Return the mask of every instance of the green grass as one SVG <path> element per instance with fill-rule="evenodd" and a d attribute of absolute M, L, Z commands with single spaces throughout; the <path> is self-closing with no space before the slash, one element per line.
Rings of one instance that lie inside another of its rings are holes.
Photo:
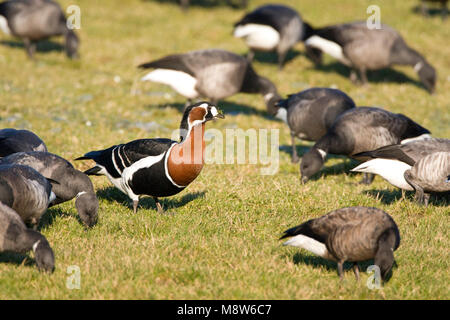
<path fill-rule="evenodd" d="M 180 194 L 162 201 L 176 216 L 157 215 L 152 199 L 143 199 L 137 215 L 133 214 L 127 197 L 118 191 L 103 177 L 92 178 L 100 201 L 99 224 L 87 232 L 78 221 L 73 201 L 49 210 L 42 220 L 40 229 L 50 242 L 56 257 L 56 271 L 50 275 L 37 272 L 32 255 L 0 254 L 0 299 L 368 299 L 449 299 L 449 207 L 437 200 L 426 209 L 416 204 L 408 192 L 404 199 L 400 192 L 378 177 L 371 186 L 358 185 L 360 176 L 347 173 L 354 163 L 342 157 L 330 157 L 322 175 L 304 186 L 299 183 L 299 166 L 290 164 L 290 133 L 284 124 L 265 117 L 263 100 L 261 96 L 238 94 L 219 104 L 227 116 L 225 120 L 208 123 L 208 128 L 216 128 L 224 132 L 226 128 L 280 128 L 280 169 L 275 176 L 262 176 L 257 165 L 206 165 L 198 179 Z M 170 53 L 216 47 L 243 54 L 247 51 L 243 42 L 231 36 L 233 23 L 245 13 L 224 5 L 206 8 L 194 5 L 185 15 L 174 2 L 105 0 L 64 1 L 62 5 L 79 4 L 82 12 L 81 61 L 68 61 L 63 53 L 46 44 L 41 45 L 35 61 L 28 60 L 23 49 L 15 40 L 1 35 L 0 58 L 2 73 L 0 80 L 0 126 L 31 129 L 44 139 L 50 151 L 71 161 L 85 152 L 144 137 L 169 137 L 181 119 L 180 107 L 186 100 L 163 85 L 135 82 L 141 74 L 135 66 Z M 324 68 L 317 70 L 304 55 L 302 43 L 295 47 L 296 58 L 288 61 L 283 71 L 277 71 L 275 54 L 263 54 L 254 64 L 255 70 L 274 81 L 282 96 L 315 86 L 333 86 L 347 92 L 358 105 L 382 106 L 391 111 L 404 113 L 431 130 L 435 137 L 450 137 L 450 72 L 449 21 L 443 23 L 439 16 L 426 19 L 412 11 L 419 1 L 283 0 L 299 10 L 304 18 L 315 26 L 365 19 L 367 5 L 379 4 L 382 21 L 399 30 L 409 44 L 424 55 L 438 71 L 437 93 L 431 97 L 421 86 L 412 68 L 395 66 L 391 71 L 369 72 L 370 85 L 362 87 L 353 86 L 347 77 L 349 71 L 327 56 Z M 356 283 L 350 270 L 341 284 L 334 264 L 297 249 L 282 247 L 278 237 L 287 228 L 341 207 L 359 205 L 379 207 L 392 215 L 400 229 L 402 241 L 395 255 L 397 263 L 390 281 L 380 290 L 369 290 L 365 284 L 369 275 L 362 273 L 362 282 Z M 78 265 L 81 272 L 81 290 L 66 289 L 67 267 Z M 140 123 L 147 123 L 156 121 L 161 127 L 145 130 Z M 75 162 L 80 170 L 88 169 L 89 162 Z M 249 10 L 263 3 L 263 0 L 251 0 Z"/>

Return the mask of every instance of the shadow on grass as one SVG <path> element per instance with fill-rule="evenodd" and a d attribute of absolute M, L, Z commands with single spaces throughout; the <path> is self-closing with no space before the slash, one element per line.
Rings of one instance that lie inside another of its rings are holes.
<path fill-rule="evenodd" d="M 430 3 L 427 3 L 426 11 L 426 15 L 423 15 L 422 10 L 420 5 L 418 5 L 412 8 L 411 11 L 416 14 L 422 15 L 425 18 L 437 16 L 441 16 L 442 17 L 445 12 L 444 10 L 447 10 L 440 6 L 431 8 L 428 6 L 432 3 L 428 2 Z"/>
<path fill-rule="evenodd" d="M 255 61 L 266 64 L 274 64 L 278 66 L 278 56 L 276 52 L 274 51 L 270 52 L 266 52 L 256 51 L 254 55 L 253 61 Z M 291 49 L 292 50 L 289 50 L 285 58 L 284 63 L 283 70 L 287 63 L 294 59 L 298 56 L 303 54 L 300 51 Z"/>
<path fill-rule="evenodd" d="M 248 0 L 188 0 L 188 7 L 200 7 L 209 8 L 223 6 L 228 6 L 234 9 L 242 9 L 247 7 Z M 162 3 L 169 3 L 181 6 L 181 0 L 141 0 L 144 2 L 150 2 L 152 1 Z"/>
<path fill-rule="evenodd" d="M 367 71 L 367 76 L 369 84 L 370 83 L 393 82 L 398 83 L 409 83 L 413 84 L 418 87 L 425 90 L 425 88 L 420 81 L 415 80 L 409 77 L 403 73 L 390 68 L 386 68 L 378 70 Z M 332 72 L 337 73 L 344 77 L 349 78 L 351 70 L 350 68 L 338 62 L 335 62 L 324 65 L 316 65 L 315 69 L 324 72 Z"/>
<path fill-rule="evenodd" d="M 194 200 L 198 198 L 203 198 L 206 193 L 204 190 L 200 192 L 186 193 L 181 199 L 159 198 L 159 200 L 165 211 L 166 210 L 173 209 L 181 207 Z M 97 191 L 97 198 L 106 200 L 109 202 L 117 202 L 123 205 L 129 207 L 132 211 L 131 200 L 127 196 L 118 190 L 114 187 L 109 187 Z M 157 208 L 153 198 L 149 197 L 144 197 L 139 200 L 139 208 L 157 210 Z"/>
<path fill-rule="evenodd" d="M 29 267 L 34 267 L 36 264 L 34 260 L 28 256 L 29 255 L 19 253 L 11 252 L 2 252 L 4 253 L 0 253 L 0 264 L 6 263 L 8 264 L 23 265 Z"/>
<path fill-rule="evenodd" d="M 393 190 L 380 190 L 374 189 L 376 190 L 367 190 L 363 191 L 363 193 L 370 196 L 375 199 L 380 201 L 385 204 L 391 204 L 398 201 L 403 198 L 409 199 L 411 201 L 415 201 L 414 196 L 414 192 L 410 191 L 403 191 L 399 189 Z M 432 194 L 429 200 L 429 205 L 446 207 L 450 205 L 450 192 L 445 193 L 437 194 Z M 405 194 L 403 197 L 403 192 Z"/>
<path fill-rule="evenodd" d="M 217 105 L 223 112 L 225 115 L 235 115 L 239 114 L 250 115 L 256 115 L 260 116 L 269 120 L 278 120 L 272 117 L 265 111 L 257 109 L 251 106 L 239 104 L 234 103 L 225 101 L 219 101 Z M 167 107 L 171 107 L 177 109 L 181 116 L 183 114 L 185 107 L 185 103 L 174 102 L 176 103 L 167 103 L 161 104 L 147 105 L 147 108 L 151 109 L 152 108 L 166 109 Z M 261 103 L 264 104 L 264 103 L 261 96 Z"/>
<path fill-rule="evenodd" d="M 310 266 L 314 268 L 324 268 L 328 271 L 334 271 L 338 277 L 337 263 L 322 258 L 317 256 L 305 255 L 297 251 L 292 258 L 294 265 L 306 265 Z M 374 259 L 369 260 L 358 263 L 360 274 L 366 272 L 369 266 L 374 265 Z M 344 262 L 344 277 L 348 277 L 347 272 L 350 272 L 353 278 L 356 279 L 354 275 L 352 262 Z M 398 266 L 395 260 L 392 268 L 387 275 L 386 282 L 392 277 L 392 271 L 398 267 Z"/>
<path fill-rule="evenodd" d="M 45 53 L 56 51 L 60 52 L 64 51 L 64 46 L 59 43 L 47 40 L 44 40 L 37 42 L 36 52 Z M 23 42 L 19 41 L 7 40 L 2 40 L 4 41 L 0 41 L 0 45 L 8 46 L 12 48 L 19 48 L 25 50 L 25 47 Z"/>
<path fill-rule="evenodd" d="M 65 216 L 67 217 L 72 215 L 68 213 L 68 212 L 61 209 L 62 208 L 55 207 L 51 207 L 43 214 L 39 222 L 38 229 L 39 230 L 48 226 L 52 225 L 57 216 Z M 81 220 L 77 214 L 77 218 L 80 224 L 83 224 Z"/>

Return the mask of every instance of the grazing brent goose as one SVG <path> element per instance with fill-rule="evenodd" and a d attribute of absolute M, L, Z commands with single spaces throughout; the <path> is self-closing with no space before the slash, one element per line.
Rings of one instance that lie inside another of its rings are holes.
<path fill-rule="evenodd" d="M 33 250 L 38 269 L 49 272 L 53 272 L 54 268 L 54 254 L 47 240 L 43 235 L 36 231 L 28 229 L 20 217 L 14 210 L 0 202 L 0 252 L 11 252 L 24 253 Z"/>
<path fill-rule="evenodd" d="M 392 65 L 408 65 L 413 66 L 425 88 L 431 93 L 435 90 L 436 73 L 434 68 L 416 51 L 408 46 L 398 32 L 386 25 L 381 25 L 381 29 L 369 29 L 366 22 L 356 22 L 330 26 L 318 29 L 314 29 L 314 35 L 309 38 L 304 42 L 306 46 L 318 49 L 330 55 L 351 68 L 359 71 L 361 80 L 363 84 L 367 83 L 366 70 L 376 70 L 389 67 Z M 357 79 L 356 73 L 352 69 L 351 78 L 355 83 Z"/>
<path fill-rule="evenodd" d="M 12 0 L 0 3 L 0 29 L 6 34 L 21 38 L 24 42 L 28 56 L 31 58 L 36 50 L 36 42 L 54 36 L 59 36 L 63 35 L 65 38 L 65 49 L 66 53 L 69 58 L 78 58 L 77 48 L 80 41 L 72 29 L 68 28 L 64 14 L 58 3 L 48 0 Z"/>
<path fill-rule="evenodd" d="M 326 259 L 337 262 L 339 277 L 343 280 L 343 265 L 345 261 L 354 262 L 353 266 L 356 277 L 359 281 L 359 268 L 357 262 L 374 259 L 374 264 L 380 268 L 382 280 L 386 280 L 387 273 L 391 270 L 394 260 L 393 252 L 400 246 L 400 235 L 397 225 L 390 215 L 380 209 L 367 207 L 349 207 L 333 211 L 319 218 L 312 219 L 300 225 L 285 231 L 281 239 L 288 237 L 293 237 L 283 244 L 302 248 Z"/>
<path fill-rule="evenodd" d="M 19 152 L 4 158 L 0 159 L 0 165 L 5 164 L 16 164 L 29 166 L 45 177 L 51 179 L 52 190 L 57 198 L 50 205 L 55 205 L 76 198 L 75 205 L 81 220 L 86 226 L 91 227 L 96 223 L 98 210 L 98 201 L 91 181 L 87 175 L 82 172 L 75 169 L 70 162 L 56 155 L 46 152 Z"/>
<path fill-rule="evenodd" d="M 358 153 L 371 150 L 388 145 L 423 139 L 429 137 L 430 131 L 422 127 L 407 117 L 401 114 L 395 114 L 380 108 L 370 107 L 357 107 L 349 110 L 341 114 L 323 137 L 319 139 L 313 147 L 303 156 L 300 168 L 302 178 L 302 182 L 306 182 L 309 178 L 321 169 L 328 153 L 342 155 L 346 155 L 361 161 L 361 158 L 354 156 Z M 366 174 L 362 182 L 368 184 L 372 182 L 374 176 Z"/>
<path fill-rule="evenodd" d="M 258 93 L 263 95 L 266 104 L 269 110 L 281 97 L 278 94 L 275 85 L 269 80 L 256 74 L 251 64 L 243 57 L 227 51 L 216 49 L 194 51 L 183 54 L 170 55 L 158 60 L 140 65 L 139 68 L 150 68 L 155 69 L 141 79 L 143 81 L 151 81 L 168 85 L 172 87 L 175 91 L 191 100 L 200 97 L 208 98 L 214 105 L 220 100 L 228 97 L 240 92 L 245 93 Z"/>
<path fill-rule="evenodd" d="M 423 140 L 412 141 L 404 144 L 398 144 L 386 146 L 373 151 L 364 152 L 354 155 L 361 159 L 370 159 L 350 171 L 369 173 L 380 175 L 391 184 L 403 190 L 416 191 L 416 199 L 422 203 L 428 204 L 429 197 L 429 193 L 436 193 L 449 191 L 450 186 L 445 183 L 445 179 L 450 172 L 450 159 L 448 158 L 450 154 L 450 140 L 446 139 L 427 139 Z"/>
<path fill-rule="evenodd" d="M 278 56 L 278 61 L 279 69 L 282 69 L 285 58 L 287 53 L 297 42 L 302 41 L 311 35 L 309 26 L 303 22 L 298 12 L 292 8 L 284 5 L 276 4 L 267 4 L 259 7 L 247 14 L 239 21 L 235 23 L 233 35 L 238 38 L 243 38 L 246 44 L 250 49 L 248 56 L 250 62 L 254 56 L 254 51 L 276 51 Z"/>
<path fill-rule="evenodd" d="M 297 163 L 299 159 L 295 145 L 295 138 L 311 141 L 316 141 L 326 134 L 327 130 L 330 129 L 336 118 L 342 113 L 350 109 L 355 108 L 355 104 L 351 98 L 343 92 L 339 90 L 327 88 L 311 88 L 293 95 L 289 95 L 287 99 L 280 100 L 276 105 L 276 109 L 274 110 L 275 116 L 288 124 L 291 132 L 292 150 L 292 162 Z"/>
<path fill-rule="evenodd" d="M 39 173 L 30 167 L 21 165 L 0 165 L 0 201 L 4 204 L 10 207 L 16 211 L 25 223 L 30 223 L 36 229 L 40 219 L 47 209 L 50 203 L 55 199 L 55 195 L 51 190 L 51 185 L 49 181 Z"/>
<path fill-rule="evenodd" d="M 206 102 L 200 102 L 186 108 L 180 126 L 181 132 L 180 143 L 169 139 L 145 139 L 135 140 L 125 144 L 116 145 L 104 150 L 90 152 L 75 160 L 93 159 L 96 163 L 95 167 L 84 172 L 89 175 L 106 175 L 115 186 L 133 200 L 133 209 L 135 214 L 140 196 L 147 195 L 153 197 L 159 212 L 164 212 L 157 197 L 165 197 L 174 195 L 180 192 L 185 188 L 199 175 L 204 163 L 204 154 L 205 144 L 204 137 L 205 123 L 216 118 L 225 118 L 218 112 L 216 107 Z"/>
<path fill-rule="evenodd" d="M 47 148 L 45 144 L 37 135 L 30 131 L 26 130 L 18 130 L 10 128 L 0 129 L 0 157 L 4 157 L 17 152 L 39 151 L 46 152 Z"/>

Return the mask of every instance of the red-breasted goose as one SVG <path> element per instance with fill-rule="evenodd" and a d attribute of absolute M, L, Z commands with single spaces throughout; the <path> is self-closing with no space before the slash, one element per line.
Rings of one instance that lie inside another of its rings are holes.
<path fill-rule="evenodd" d="M 383 146 L 428 138 L 430 137 L 430 131 L 424 128 L 409 118 L 401 114 L 396 114 L 380 108 L 370 107 L 358 107 L 349 110 L 338 116 L 334 123 L 324 136 L 318 140 L 314 146 L 303 156 L 300 167 L 302 178 L 302 182 L 306 182 L 309 178 L 321 169 L 328 153 L 349 156 L 361 161 L 361 158 L 354 156 L 358 153 L 376 149 Z M 362 182 L 368 184 L 372 182 L 373 178 L 373 174 L 367 175 L 366 174 Z"/>
<path fill-rule="evenodd" d="M 281 239 L 293 237 L 283 244 L 302 248 L 326 259 L 337 262 L 339 277 L 343 280 L 343 265 L 345 261 L 353 262 L 355 275 L 359 281 L 359 271 L 358 262 L 374 259 L 374 264 L 380 268 L 382 278 L 384 281 L 392 267 L 394 260 L 393 252 L 400 246 L 400 235 L 397 225 L 390 215 L 380 209 L 368 207 L 348 207 L 333 211 L 319 218 L 313 219 L 285 231 Z"/>
<path fill-rule="evenodd" d="M 16 211 L 25 223 L 29 223 L 36 229 L 41 217 L 46 211 L 50 203 L 55 199 L 55 195 L 51 190 L 51 185 L 49 181 L 39 173 L 30 167 L 21 165 L 11 165 L 0 165 L 0 201 L 4 204 L 10 207 Z"/>
<path fill-rule="evenodd" d="M 327 130 L 330 129 L 336 118 L 342 113 L 350 109 L 355 108 L 355 104 L 350 97 L 340 90 L 328 88 L 312 88 L 300 92 L 296 94 L 289 95 L 287 99 L 282 99 L 277 103 L 273 112 L 275 116 L 288 124 L 291 133 L 292 151 L 292 162 L 297 163 L 299 159 L 295 145 L 295 138 L 310 141 L 316 141 L 326 134 Z"/>
<path fill-rule="evenodd" d="M 89 175 L 106 175 L 113 184 L 132 199 L 134 212 L 136 213 L 139 199 L 142 195 L 153 196 L 159 212 L 164 212 L 158 200 L 159 197 L 166 197 L 174 195 L 185 189 L 200 173 L 204 164 L 204 154 L 205 144 L 204 137 L 205 123 L 211 120 L 224 117 L 214 106 L 206 102 L 200 102 L 186 108 L 180 125 L 181 135 L 179 143 L 168 139 L 142 139 L 123 144 L 113 146 L 104 150 L 90 152 L 75 160 L 91 159 L 95 161 L 97 165 L 84 172 Z"/>
<path fill-rule="evenodd" d="M 54 36 L 65 36 L 65 49 L 66 53 L 69 58 L 78 58 L 78 51 L 79 39 L 73 30 L 68 28 L 65 16 L 59 4 L 56 2 L 48 0 L 11 0 L 0 3 L 0 29 L 6 34 L 21 38 L 24 42 L 28 56 L 32 58 L 36 50 L 36 42 Z"/>
<path fill-rule="evenodd" d="M 278 61 L 279 69 L 282 69 L 285 59 L 287 53 L 297 42 L 302 41 L 311 35 L 309 25 L 305 24 L 297 11 L 291 7 L 279 4 L 269 4 L 258 7 L 251 12 L 246 14 L 242 19 L 235 23 L 233 33 L 234 37 L 242 38 L 250 49 L 247 57 L 249 61 L 253 61 L 254 51 L 276 51 L 278 56 Z"/>
<path fill-rule="evenodd" d="M 80 219 L 87 227 L 91 227 L 97 222 L 98 208 L 99 206 L 92 182 L 87 175 L 80 171 L 75 169 L 70 162 L 54 154 L 46 152 L 20 152 L 0 159 L 0 165 L 5 164 L 16 164 L 29 166 L 45 177 L 51 179 L 52 190 L 57 198 L 50 205 L 55 205 L 76 198 L 75 203 Z"/>
<path fill-rule="evenodd" d="M 158 60 L 140 65 L 139 68 L 150 68 L 155 69 L 142 78 L 143 81 L 149 81 L 166 84 L 170 86 L 177 92 L 190 100 L 202 97 L 207 98 L 214 104 L 221 100 L 240 92 L 243 93 L 259 93 L 263 96 L 268 109 L 274 105 L 277 100 L 281 99 L 274 84 L 266 78 L 259 76 L 254 70 L 250 62 L 243 57 L 227 51 L 218 49 L 209 49 L 167 56 Z"/>
<path fill-rule="evenodd" d="M 0 252 L 11 252 L 24 253 L 32 250 L 35 256 L 36 264 L 39 270 L 50 272 L 53 272 L 55 263 L 54 254 L 46 238 L 40 233 L 34 230 L 28 229 L 18 214 L 14 210 L 0 202 Z"/>
<path fill-rule="evenodd" d="M 416 199 L 421 203 L 427 204 L 431 193 L 438 193 L 450 191 L 450 185 L 445 182 L 446 178 L 450 173 L 450 140 L 446 139 L 427 139 L 423 140 L 413 141 L 403 144 L 398 144 L 382 147 L 373 151 L 364 152 L 354 155 L 361 159 L 370 159 L 351 170 L 351 171 L 368 173 L 380 175 L 391 184 L 403 190 L 416 191 Z"/>
<path fill-rule="evenodd" d="M 47 148 L 44 142 L 37 135 L 30 131 L 26 130 L 17 130 L 12 128 L 0 129 L 0 157 L 4 157 L 17 152 L 38 151 L 46 152 Z"/>
<path fill-rule="evenodd" d="M 332 56 L 342 63 L 350 67 L 359 71 L 361 80 L 364 84 L 367 83 L 366 70 L 376 70 L 389 67 L 393 65 L 411 65 L 418 74 L 423 85 L 430 93 L 434 92 L 436 80 L 436 71 L 427 61 L 424 57 L 415 50 L 409 47 L 397 31 L 386 25 L 382 24 L 380 29 L 369 29 L 366 21 L 328 26 L 314 30 L 313 35 L 304 42 L 306 46 L 318 49 Z M 357 79 L 356 73 L 352 69 L 351 78 L 355 83 Z"/>

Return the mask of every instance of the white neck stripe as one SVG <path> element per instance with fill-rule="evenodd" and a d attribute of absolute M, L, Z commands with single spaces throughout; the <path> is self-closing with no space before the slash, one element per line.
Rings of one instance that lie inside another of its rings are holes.
<path fill-rule="evenodd" d="M 32 247 L 34 253 L 36 251 L 37 247 L 39 244 L 41 240 L 38 240 L 38 241 L 34 243 Z"/>
<path fill-rule="evenodd" d="M 87 193 L 88 192 L 83 191 L 81 192 L 80 192 L 76 195 L 76 199 L 77 199 L 81 196 Z"/>

